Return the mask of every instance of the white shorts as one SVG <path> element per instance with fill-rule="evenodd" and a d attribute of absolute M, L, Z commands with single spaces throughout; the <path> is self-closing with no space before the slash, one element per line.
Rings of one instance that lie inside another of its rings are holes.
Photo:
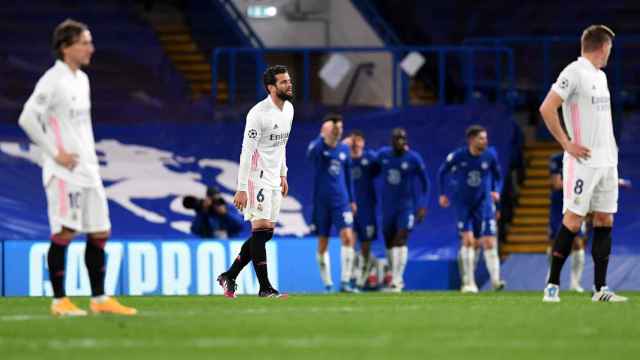
<path fill-rule="evenodd" d="M 282 199 L 281 189 L 275 190 L 259 187 L 259 185 L 249 180 L 248 187 L 248 203 L 243 212 L 245 220 L 251 221 L 256 220 L 269 220 L 274 223 L 277 222 L 281 207 Z"/>
<path fill-rule="evenodd" d="M 577 215 L 584 216 L 591 212 L 616 213 L 618 200 L 618 173 L 617 166 L 603 167 L 589 167 L 582 165 L 571 156 L 566 156 L 563 165 L 563 191 L 564 195 L 563 204 L 563 213 L 569 210 Z"/>
<path fill-rule="evenodd" d="M 48 214 L 51 233 L 54 234 L 61 232 L 63 226 L 76 231 L 86 233 L 91 233 L 109 231 L 111 227 L 108 205 L 106 194 L 102 185 L 95 187 L 83 187 L 72 184 L 58 178 L 54 177 L 48 183 L 45 190 L 47 198 L 48 208 Z"/>

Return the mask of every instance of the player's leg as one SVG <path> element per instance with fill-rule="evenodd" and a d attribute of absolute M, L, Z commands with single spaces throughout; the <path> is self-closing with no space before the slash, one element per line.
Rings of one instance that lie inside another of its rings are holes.
<path fill-rule="evenodd" d="M 73 186 L 58 178 L 52 178 L 45 188 L 48 210 L 48 215 L 51 233 L 51 243 L 48 251 L 47 258 L 50 280 L 54 295 L 50 309 L 51 313 L 58 316 L 81 316 L 86 315 L 86 311 L 80 309 L 66 297 L 65 286 L 65 262 L 67 247 L 76 234 L 76 230 L 81 229 L 82 224 L 78 214 L 80 195 L 80 189 Z"/>
<path fill-rule="evenodd" d="M 318 244 L 316 258 L 319 268 L 320 276 L 326 292 L 331 292 L 333 289 L 333 284 L 331 272 L 331 263 L 328 248 L 329 238 L 331 226 L 331 217 L 330 208 L 318 202 L 314 203 L 313 217 L 312 221 L 318 238 Z"/>
<path fill-rule="evenodd" d="M 280 294 L 272 285 L 268 277 L 268 267 L 266 249 L 266 243 L 273 238 L 276 223 L 279 216 L 282 199 L 282 194 L 280 189 L 273 190 L 261 189 L 256 196 L 257 211 L 262 213 L 251 221 L 252 227 L 252 234 L 250 244 L 251 257 L 254 269 L 260 285 L 259 297 L 287 297 L 287 294 Z M 263 196 L 260 196 L 261 192 Z"/>
<path fill-rule="evenodd" d="M 589 211 L 589 207 L 597 179 L 596 169 L 580 165 L 574 158 L 570 157 L 564 162 L 563 175 L 563 220 L 552 247 L 550 272 L 547 286 L 544 291 L 543 301 L 548 302 L 556 302 L 560 301 L 559 294 L 560 274 L 567 257 L 570 255 L 573 242 L 579 231 L 584 218 Z"/>
<path fill-rule="evenodd" d="M 353 292 L 354 288 L 350 283 L 355 257 L 355 252 L 354 247 L 355 243 L 355 239 L 352 228 L 353 224 L 353 214 L 347 204 L 346 206 L 332 209 L 331 218 L 332 216 L 332 223 L 339 229 L 339 234 L 341 241 L 341 291 L 346 292 Z"/>
<path fill-rule="evenodd" d="M 464 293 L 477 293 L 478 290 L 475 279 L 475 246 L 476 240 L 473 231 L 469 225 L 465 226 L 461 234 L 462 245 L 460 251 L 460 259 L 462 271 L 461 278 L 461 291 Z"/>
<path fill-rule="evenodd" d="M 593 232 L 592 255 L 594 266 L 594 285 L 596 291 L 592 298 L 593 301 L 622 302 L 626 302 L 628 298 L 614 294 L 606 285 L 606 279 L 612 244 L 612 228 L 614 221 L 614 215 L 617 211 L 618 193 L 618 176 L 617 167 L 599 168 L 602 173 L 602 177 L 595 189 L 592 204 L 592 209 L 594 210 L 593 223 Z"/>
<path fill-rule="evenodd" d="M 586 220 L 582 225 L 580 233 L 575 238 L 573 243 L 571 255 L 571 266 L 570 285 L 570 289 L 579 293 L 585 292 L 580 283 L 581 281 L 585 263 L 585 248 Z"/>
<path fill-rule="evenodd" d="M 404 273 L 408 259 L 408 250 L 407 243 L 410 232 L 413 228 L 415 218 L 413 209 L 405 209 L 405 210 L 398 212 L 396 219 L 396 228 L 397 230 L 393 237 L 391 248 L 392 268 L 392 274 L 393 278 L 391 287 L 393 291 L 400 292 L 404 287 Z"/>
<path fill-rule="evenodd" d="M 377 231 L 375 223 L 375 218 L 365 222 L 361 222 L 361 226 L 357 227 L 358 238 L 360 241 L 362 261 L 360 268 L 360 274 L 357 280 L 357 285 L 360 289 L 364 287 L 371 271 L 373 263 L 371 253 L 371 243 L 377 236 Z"/>
<path fill-rule="evenodd" d="M 481 241 L 483 248 L 484 260 L 489 274 L 492 287 L 495 290 L 502 290 L 506 284 L 502 280 L 500 274 L 500 261 L 498 251 L 496 231 L 497 231 L 495 219 L 491 218 L 483 220 L 481 236 L 482 235 Z"/>
<path fill-rule="evenodd" d="M 121 305 L 116 299 L 105 294 L 104 284 L 106 267 L 106 256 L 105 247 L 110 234 L 111 225 L 109 217 L 109 212 L 106 194 L 103 187 L 100 186 L 95 188 L 84 188 L 81 196 L 82 218 L 82 231 L 87 233 L 87 239 L 85 251 L 85 264 L 87 268 L 89 276 L 92 294 L 90 302 L 90 308 L 93 313 L 105 313 L 121 315 L 135 315 L 138 311 L 133 308 Z"/>
<path fill-rule="evenodd" d="M 386 288 L 390 288 L 393 280 L 393 271 L 392 273 L 393 264 L 392 251 L 394 238 L 397 231 L 395 221 L 395 212 L 383 212 L 383 235 L 385 243 L 385 250 L 387 265 L 383 281 L 383 286 Z"/>

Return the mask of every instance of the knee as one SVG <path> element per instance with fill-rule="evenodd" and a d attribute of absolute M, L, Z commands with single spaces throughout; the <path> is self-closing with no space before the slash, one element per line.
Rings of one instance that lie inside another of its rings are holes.
<path fill-rule="evenodd" d="M 484 237 L 482 241 L 483 247 L 486 250 L 492 250 L 496 245 L 496 238 L 494 237 Z"/>
<path fill-rule="evenodd" d="M 395 236 L 393 245 L 397 247 L 407 246 L 408 235 L 408 231 L 406 230 L 400 230 Z"/>
<path fill-rule="evenodd" d="M 463 233 L 462 234 L 462 243 L 464 247 L 471 247 L 475 245 L 475 240 L 473 234 L 470 232 L 465 232 Z"/>
<path fill-rule="evenodd" d="M 581 228 L 583 218 L 581 216 L 568 212 L 567 212 L 563 218 L 563 222 L 562 220 L 563 225 L 573 233 L 578 233 L 580 230 L 580 226 Z"/>
<path fill-rule="evenodd" d="M 319 237 L 318 240 L 318 252 L 322 254 L 323 253 L 327 251 L 328 243 L 328 238 L 324 237 Z"/>
<path fill-rule="evenodd" d="M 605 213 L 601 213 L 597 212 L 596 214 L 595 212 L 593 219 L 593 223 L 594 227 L 612 227 L 613 225 L 613 215 L 611 214 Z"/>

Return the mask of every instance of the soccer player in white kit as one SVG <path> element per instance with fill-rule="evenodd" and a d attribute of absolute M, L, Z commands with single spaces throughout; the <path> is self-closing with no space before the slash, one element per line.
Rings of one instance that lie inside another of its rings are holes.
<path fill-rule="evenodd" d="M 244 218 L 251 222 L 251 237 L 242 245 L 240 253 L 229 269 L 218 277 L 218 281 L 222 288 L 226 297 L 235 298 L 236 283 L 235 279 L 243 268 L 252 260 L 260 286 L 259 297 L 287 297 L 273 288 L 268 278 L 266 252 L 265 245 L 273 236 L 283 197 L 288 194 L 286 155 L 286 146 L 292 126 L 294 110 L 290 101 L 293 97 L 292 84 L 287 68 L 280 65 L 268 67 L 263 76 L 263 80 L 268 96 L 253 107 L 247 115 L 238 175 L 238 187 L 234 199 L 235 206 L 244 213 Z"/>
<path fill-rule="evenodd" d="M 38 81 L 19 118 L 19 124 L 31 140 L 41 148 L 43 155 L 43 179 L 48 205 L 48 214 L 51 232 L 51 242 L 47 259 L 54 297 L 50 310 L 53 315 L 64 316 L 83 316 L 87 313 L 75 305 L 66 297 L 64 285 L 65 259 L 67 246 L 78 232 L 87 233 L 85 260 L 90 280 L 92 296 L 89 308 L 95 313 L 112 313 L 126 315 L 136 315 L 136 309 L 123 306 L 115 299 L 104 294 L 105 262 L 105 244 L 110 234 L 111 227 L 106 195 L 99 172 L 99 165 L 96 153 L 91 118 L 90 90 L 88 77 L 80 68 L 89 64 L 94 50 L 91 34 L 87 25 L 68 19 L 54 29 L 52 48 L 58 60 Z"/>
<path fill-rule="evenodd" d="M 540 112 L 549 130 L 564 149 L 563 172 L 563 220 L 553 244 L 550 274 L 543 298 L 543 302 L 559 302 L 559 280 L 562 267 L 571 250 L 573 241 L 587 213 L 593 213 L 593 236 L 592 255 L 594 263 L 594 280 L 595 292 L 591 301 L 625 302 L 627 298 L 617 295 L 606 287 L 606 276 L 612 240 L 613 214 L 617 212 L 618 192 L 618 151 L 613 132 L 610 98 L 606 75 L 602 70 L 607 64 L 615 34 L 605 25 L 593 25 L 585 29 L 581 38 L 581 56 L 562 71 L 540 107 Z M 563 130 L 556 110 L 561 106 L 568 136 Z"/>

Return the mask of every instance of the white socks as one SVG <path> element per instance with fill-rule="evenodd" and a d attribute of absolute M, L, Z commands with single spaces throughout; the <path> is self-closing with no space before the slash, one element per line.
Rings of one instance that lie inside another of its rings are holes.
<path fill-rule="evenodd" d="M 484 252 L 484 257 L 486 266 L 490 277 L 491 282 L 494 287 L 500 283 L 500 264 L 497 247 L 494 246 L 492 249 L 484 249 L 483 254 Z"/>
<path fill-rule="evenodd" d="M 109 296 L 105 295 L 103 295 L 99 296 L 90 298 L 95 302 L 101 304 L 105 302 L 109 299 Z"/>
<path fill-rule="evenodd" d="M 318 263 L 320 272 L 320 276 L 324 285 L 327 286 L 334 286 L 331 277 L 331 270 L 329 252 L 325 251 L 323 254 L 319 253 L 316 254 L 316 259 Z"/>
<path fill-rule="evenodd" d="M 341 282 L 345 283 L 350 281 L 352 273 L 355 256 L 355 251 L 353 247 L 346 246 L 342 245 L 341 248 L 341 268 L 342 272 L 341 277 Z"/>
<path fill-rule="evenodd" d="M 571 283 L 572 287 L 579 287 L 582 276 L 584 270 L 585 260 L 585 252 L 584 248 L 579 250 L 573 250 L 571 254 Z"/>
<path fill-rule="evenodd" d="M 393 278 L 392 283 L 395 287 L 400 289 L 404 287 L 403 275 L 405 270 L 408 258 L 408 246 L 403 246 L 401 247 L 395 247 L 391 248 L 391 256 L 392 260 L 391 264 L 392 274 Z"/>
<path fill-rule="evenodd" d="M 370 270 L 370 263 L 371 253 L 366 256 L 359 254 L 359 266 L 358 273 L 356 276 L 357 281 L 356 282 L 356 286 L 360 287 L 360 288 L 364 287 L 366 281 L 368 277 Z"/>
<path fill-rule="evenodd" d="M 461 278 L 463 286 L 476 286 L 475 279 L 475 248 L 471 247 L 462 246 L 460 250 L 460 255 L 462 266 L 461 265 L 462 271 Z"/>

